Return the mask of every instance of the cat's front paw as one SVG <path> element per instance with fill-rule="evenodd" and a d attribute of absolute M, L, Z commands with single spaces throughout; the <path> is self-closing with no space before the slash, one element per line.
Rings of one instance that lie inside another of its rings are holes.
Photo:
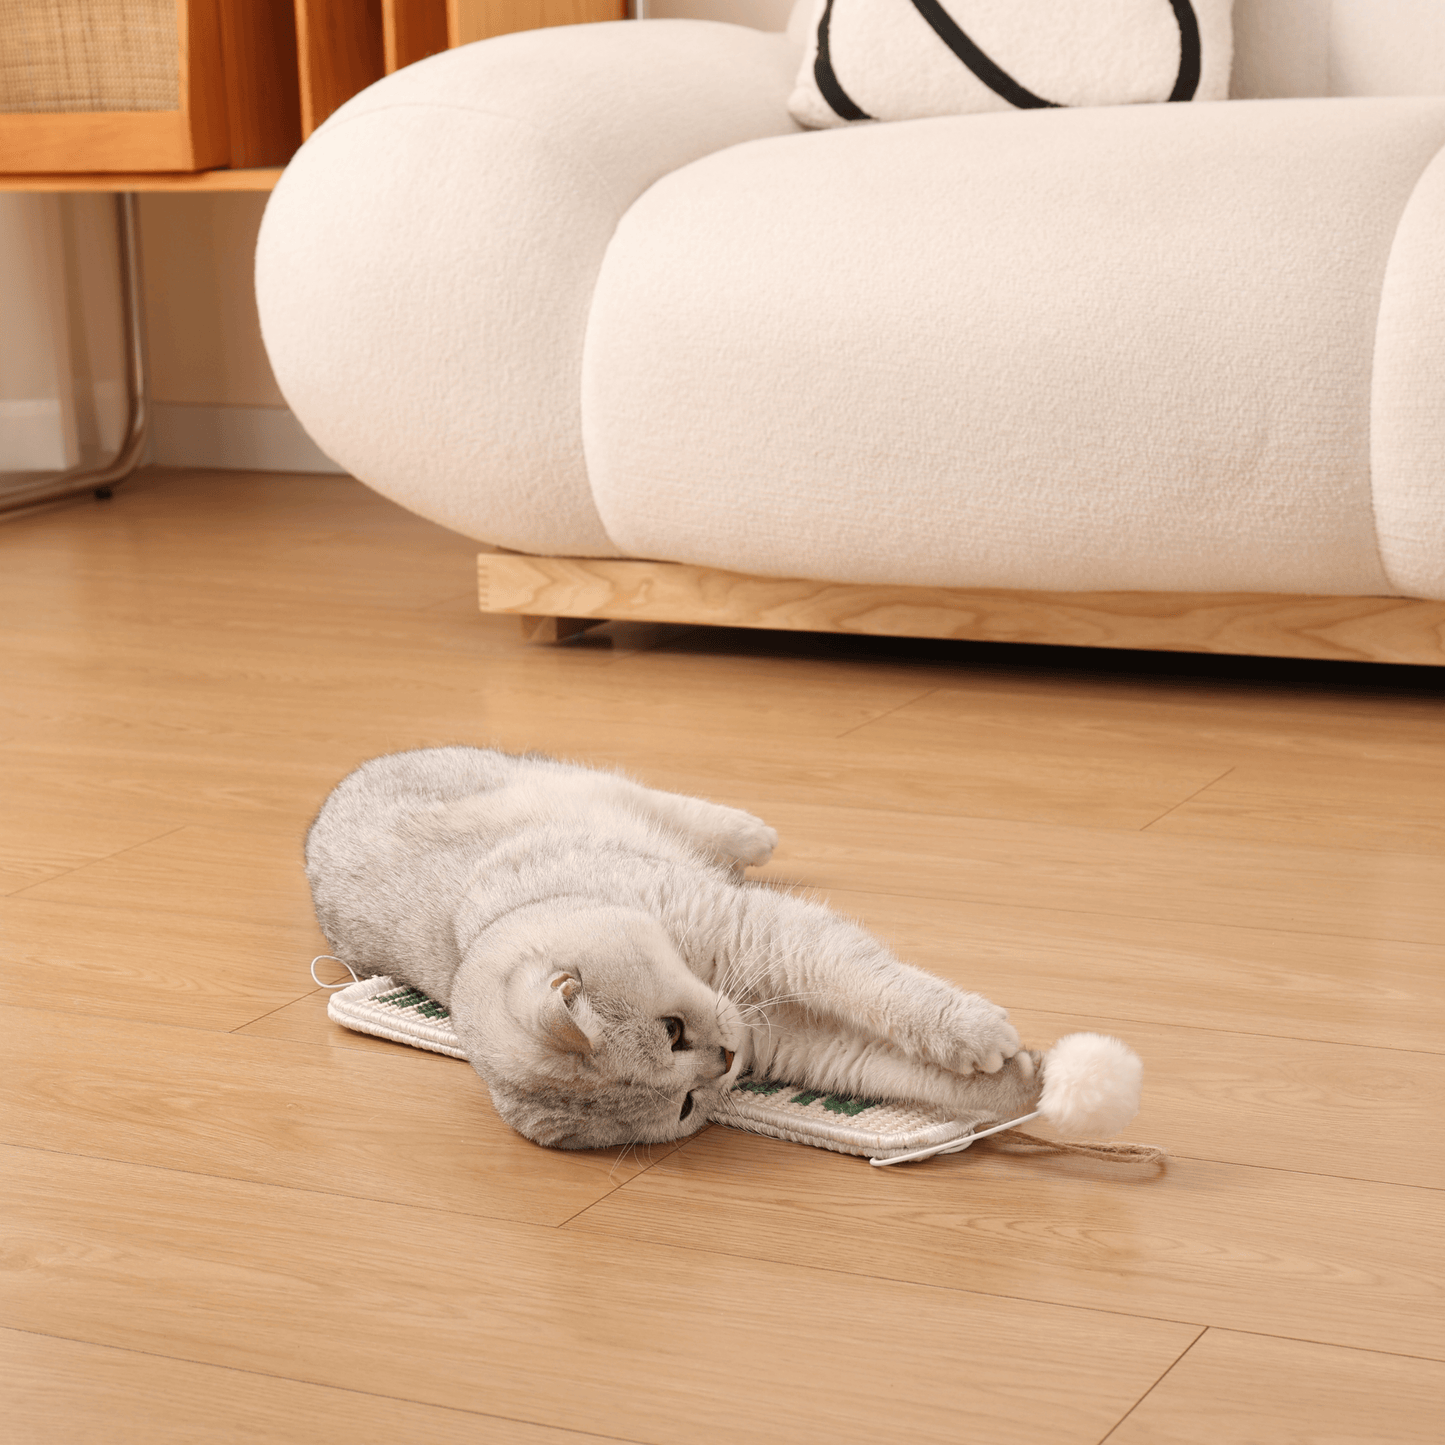
<path fill-rule="evenodd" d="M 722 860 L 738 866 L 762 866 L 770 860 L 778 842 L 778 832 L 754 816 L 738 810 L 734 812 L 716 839 L 715 847 Z"/>
<path fill-rule="evenodd" d="M 952 1055 L 946 1066 L 959 1073 L 981 1072 L 991 1074 L 1001 1069 L 1006 1061 L 1019 1052 L 1021 1045 L 1018 1033 L 1008 1020 L 1008 1011 L 975 994 L 965 1003 L 963 1015 L 954 1031 Z"/>

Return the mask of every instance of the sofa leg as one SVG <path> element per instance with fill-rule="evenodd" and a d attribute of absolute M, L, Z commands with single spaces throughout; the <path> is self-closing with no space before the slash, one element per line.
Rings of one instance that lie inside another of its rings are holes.
<path fill-rule="evenodd" d="M 563 617 L 539 615 L 520 614 L 523 641 L 539 643 L 552 643 L 562 641 L 603 623 L 607 619 Z"/>

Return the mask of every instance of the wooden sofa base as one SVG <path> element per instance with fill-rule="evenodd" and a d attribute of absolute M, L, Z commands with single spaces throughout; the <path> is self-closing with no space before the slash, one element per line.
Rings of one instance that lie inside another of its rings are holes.
<path fill-rule="evenodd" d="M 519 614 L 527 637 L 540 641 L 557 641 L 604 620 L 627 620 L 908 637 L 1290 657 L 1445 666 L 1445 602 L 1393 598 L 1184 593 L 1050 593 L 848 584 L 767 578 L 666 562 L 541 557 L 514 553 L 482 553 L 479 559 L 480 605 L 483 612 Z"/>

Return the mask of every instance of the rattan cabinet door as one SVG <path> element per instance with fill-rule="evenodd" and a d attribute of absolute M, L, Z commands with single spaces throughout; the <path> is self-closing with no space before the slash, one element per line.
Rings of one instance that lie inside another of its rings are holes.
<path fill-rule="evenodd" d="M 282 164 L 300 141 L 293 0 L 5 0 L 0 6 L 0 173 L 188 172 L 230 165 L 252 166 Z"/>

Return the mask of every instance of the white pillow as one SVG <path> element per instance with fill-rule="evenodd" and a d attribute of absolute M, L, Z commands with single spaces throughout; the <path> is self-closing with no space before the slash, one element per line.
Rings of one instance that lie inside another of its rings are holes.
<path fill-rule="evenodd" d="M 1232 54 L 1231 0 L 806 0 L 805 58 L 788 109 L 806 127 L 831 127 L 865 119 L 894 120 L 987 111 L 1227 98 Z"/>

